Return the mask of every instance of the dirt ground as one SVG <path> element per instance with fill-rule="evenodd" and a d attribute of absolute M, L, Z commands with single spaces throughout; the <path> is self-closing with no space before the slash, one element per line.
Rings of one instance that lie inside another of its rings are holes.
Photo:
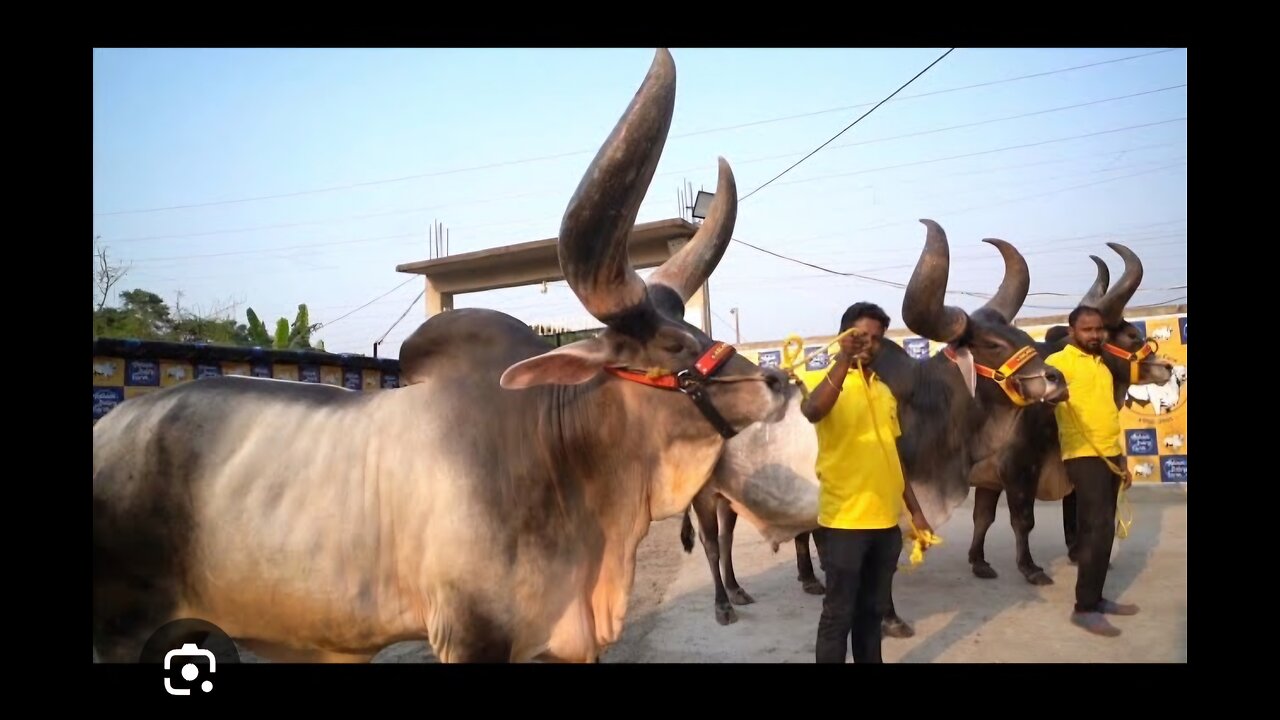
<path fill-rule="evenodd" d="M 1004 505 L 987 537 L 986 558 L 1001 576 L 991 581 L 972 576 L 966 558 L 972 530 L 971 504 L 959 510 L 941 530 L 944 544 L 930 550 L 923 566 L 895 578 L 895 600 L 899 614 L 916 628 L 915 638 L 884 640 L 886 663 L 965 662 L 1187 662 L 1187 497 L 1185 487 L 1139 487 L 1129 494 L 1134 521 L 1128 538 L 1117 543 L 1105 591 L 1108 598 L 1139 604 L 1140 615 L 1113 619 L 1123 632 L 1119 638 L 1098 638 L 1068 624 L 1077 570 L 1065 558 L 1060 503 L 1037 503 L 1031 546 L 1033 557 L 1056 582 L 1042 588 L 1026 583 L 1014 565 L 1014 540 Z M 606 663 L 813 662 L 814 638 L 823 599 L 805 594 L 797 581 L 794 546 L 786 543 L 775 553 L 747 523 L 739 523 L 733 551 L 737 578 L 756 603 L 737 607 L 738 622 L 724 627 L 715 622 L 711 576 L 700 543 L 687 555 L 679 544 L 679 517 L 655 523 L 640 547 L 631 607 L 622 639 L 603 658 Z M 425 643 L 399 643 L 380 652 L 373 662 L 435 662 Z M 256 660 L 245 651 L 245 662 Z"/>

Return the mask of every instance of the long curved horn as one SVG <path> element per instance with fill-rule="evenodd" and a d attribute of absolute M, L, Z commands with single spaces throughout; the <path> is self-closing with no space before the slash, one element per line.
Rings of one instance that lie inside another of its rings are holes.
<path fill-rule="evenodd" d="M 903 305 L 903 319 L 908 328 L 919 335 L 938 342 L 951 342 L 964 334 L 968 323 L 968 314 L 958 307 L 944 305 L 945 290 L 949 273 L 949 249 L 945 233 L 934 220 L 920 219 L 927 228 L 926 244 L 906 289 Z"/>
<path fill-rule="evenodd" d="M 1109 268 L 1101 258 L 1095 255 L 1088 256 L 1094 261 L 1097 266 L 1097 275 L 1093 284 L 1080 301 L 1079 305 L 1097 307 L 1108 288 L 1110 280 Z"/>
<path fill-rule="evenodd" d="M 659 49 L 639 90 L 586 171 L 563 215 L 557 251 L 565 279 L 589 313 L 609 326 L 623 325 L 627 316 L 651 308 L 645 283 L 630 265 L 627 241 L 665 144 L 674 109 L 676 72 L 673 58 L 666 49 Z"/>
<path fill-rule="evenodd" d="M 1114 242 L 1107 242 L 1108 246 L 1124 259 L 1125 268 L 1120 278 L 1103 296 L 1098 302 L 1097 306 L 1102 313 L 1105 324 L 1109 327 L 1114 326 L 1122 322 L 1125 307 L 1140 285 L 1144 272 L 1142 262 L 1135 253 L 1125 246 Z"/>
<path fill-rule="evenodd" d="M 727 161 L 722 157 L 718 159 L 719 171 L 717 189 L 711 207 L 703 223 L 688 243 L 648 277 L 648 285 L 661 284 L 675 290 L 686 304 L 689 299 L 707 279 L 720 261 L 731 239 L 736 220 L 737 203 L 736 184 L 732 171 Z"/>
<path fill-rule="evenodd" d="M 995 294 L 983 307 L 999 312 L 1008 322 L 1012 323 L 1028 294 L 1030 282 L 1028 266 L 1024 258 L 1014 246 L 1004 240 L 993 238 L 987 238 L 982 241 L 994 245 L 1002 255 L 1005 265 L 1004 278 Z"/>

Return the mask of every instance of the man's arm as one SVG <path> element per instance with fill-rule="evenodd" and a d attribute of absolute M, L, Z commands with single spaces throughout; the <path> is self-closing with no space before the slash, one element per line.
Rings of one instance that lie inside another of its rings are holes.
<path fill-rule="evenodd" d="M 841 354 L 832 365 L 824 379 L 810 392 L 801 405 L 801 410 L 805 417 L 812 423 L 817 423 L 829 413 L 840 395 L 842 384 L 850 368 L 848 360 Z"/>
<path fill-rule="evenodd" d="M 912 522 L 917 530 L 932 532 L 932 529 L 925 518 L 922 510 L 914 494 L 911 484 L 907 481 L 904 485 L 904 491 L 903 495 L 904 501 L 912 518 Z"/>

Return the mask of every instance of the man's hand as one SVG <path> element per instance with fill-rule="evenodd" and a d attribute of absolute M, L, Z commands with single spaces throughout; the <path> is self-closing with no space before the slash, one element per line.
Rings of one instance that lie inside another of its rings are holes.
<path fill-rule="evenodd" d="M 869 338 L 865 335 L 856 331 L 853 333 L 840 338 L 839 345 L 841 356 L 851 361 L 860 354 L 866 350 L 869 345 Z"/>
<path fill-rule="evenodd" d="M 1132 483 L 1132 476 L 1131 472 L 1126 468 L 1124 472 L 1123 483 L 1123 488 L 1127 490 L 1131 487 Z"/>
<path fill-rule="evenodd" d="M 916 530 L 920 533 L 932 533 L 933 530 L 926 520 L 921 511 L 912 512 L 912 522 Z"/>

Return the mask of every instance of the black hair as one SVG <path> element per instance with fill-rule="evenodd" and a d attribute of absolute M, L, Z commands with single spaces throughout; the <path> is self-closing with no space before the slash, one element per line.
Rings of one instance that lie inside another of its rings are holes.
<path fill-rule="evenodd" d="M 886 312 L 878 305 L 868 302 L 859 302 L 848 307 L 841 319 L 839 332 L 843 332 L 853 326 L 856 321 L 864 317 L 869 317 L 879 322 L 886 331 L 889 326 L 889 318 Z"/>
<path fill-rule="evenodd" d="M 1073 329 L 1076 325 L 1078 320 L 1082 315 L 1091 313 L 1103 317 L 1101 311 L 1096 307 L 1085 305 L 1080 305 L 1070 312 L 1068 319 L 1069 324 Z"/>

